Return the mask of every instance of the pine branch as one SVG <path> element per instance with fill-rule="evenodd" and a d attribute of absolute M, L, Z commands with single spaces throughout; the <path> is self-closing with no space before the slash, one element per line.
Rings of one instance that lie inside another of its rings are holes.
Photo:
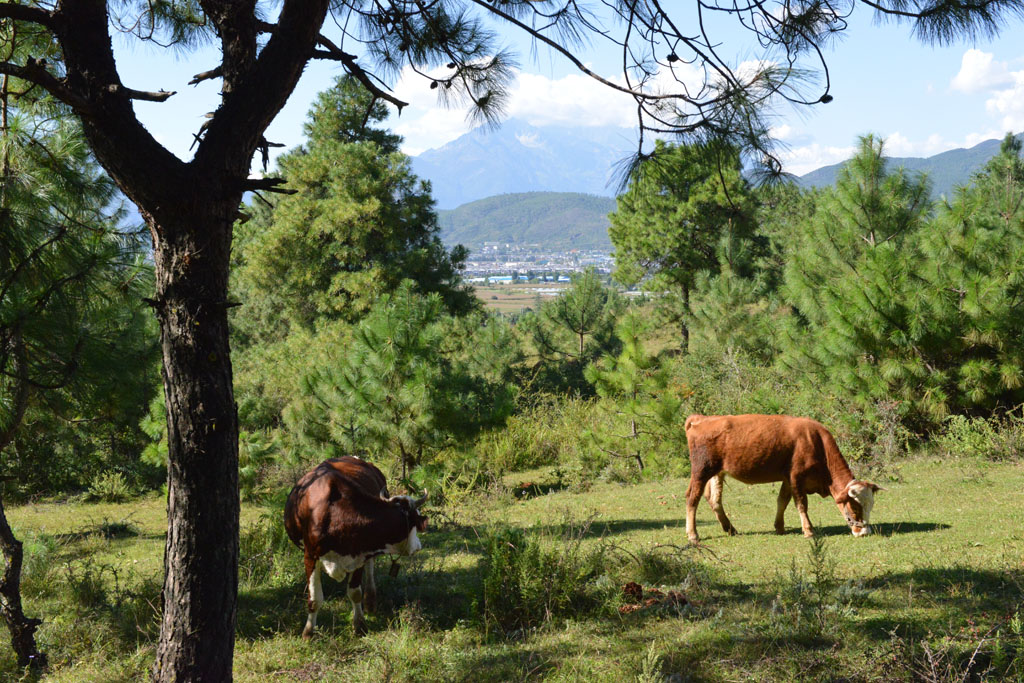
<path fill-rule="evenodd" d="M 362 83 L 375 97 L 392 103 L 400 113 L 408 103 L 400 100 L 377 86 L 371 79 L 369 74 L 356 63 L 356 56 L 343 51 L 325 36 L 320 35 L 317 43 L 327 49 L 323 50 L 314 50 L 312 54 L 314 58 L 327 59 L 340 62 L 345 66 L 346 70 Z"/>
<path fill-rule="evenodd" d="M 6 62 L 0 62 L 0 74 L 8 75 L 28 81 L 42 87 L 59 100 L 72 107 L 81 114 L 87 116 L 94 110 L 91 102 L 72 90 L 63 79 L 58 78 L 45 69 L 46 60 L 39 60 L 29 57 L 24 65 L 19 65 Z"/>

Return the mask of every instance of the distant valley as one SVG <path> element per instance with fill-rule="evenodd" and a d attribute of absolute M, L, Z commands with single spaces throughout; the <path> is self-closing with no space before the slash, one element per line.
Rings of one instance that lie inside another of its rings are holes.
<path fill-rule="evenodd" d="M 413 170 L 422 178 L 430 180 L 438 203 L 443 242 L 450 245 L 462 243 L 474 251 L 487 241 L 523 245 L 535 244 L 549 250 L 611 250 L 607 214 L 615 210 L 616 170 L 619 162 L 633 151 L 629 130 L 614 128 L 571 128 L 537 127 L 512 119 L 493 132 L 477 129 L 440 148 L 412 157 Z M 927 158 L 890 158 L 888 167 L 927 173 L 932 183 L 932 196 L 951 196 L 955 187 L 965 183 L 999 150 L 1000 140 L 989 140 L 968 149 L 955 149 Z M 802 187 L 824 187 L 834 183 L 842 164 L 832 164 L 795 179 Z"/>

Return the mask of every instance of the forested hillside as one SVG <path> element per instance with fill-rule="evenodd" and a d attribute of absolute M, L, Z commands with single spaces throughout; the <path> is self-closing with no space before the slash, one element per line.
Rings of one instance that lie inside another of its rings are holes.
<path fill-rule="evenodd" d="M 969 183 L 972 175 L 983 167 L 985 163 L 999 152 L 1000 141 L 994 139 L 985 141 L 968 149 L 961 148 L 947 151 L 927 158 L 909 157 L 893 157 L 888 160 L 891 168 L 903 167 L 912 172 L 927 174 L 931 184 L 931 195 L 936 198 L 941 196 L 952 197 L 954 188 Z M 834 184 L 840 169 L 846 162 L 820 168 L 799 178 L 797 183 L 804 187 L 824 187 Z M 1017 139 L 1024 139 L 1024 134 L 1020 134 Z"/>
<path fill-rule="evenodd" d="M 468 203 L 451 211 L 438 211 L 442 240 L 449 245 L 462 244 L 474 249 L 486 241 L 520 244 L 540 244 L 546 248 L 559 249 L 610 250 L 611 244 L 608 236 L 609 214 L 615 207 L 615 199 L 577 193 L 531 192 L 499 195 Z"/>

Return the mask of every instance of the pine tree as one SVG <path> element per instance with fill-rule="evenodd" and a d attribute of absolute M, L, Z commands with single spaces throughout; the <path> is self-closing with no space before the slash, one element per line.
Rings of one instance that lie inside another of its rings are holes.
<path fill-rule="evenodd" d="M 936 365 L 945 340 L 921 306 L 926 292 L 918 276 L 924 262 L 918 245 L 931 213 L 927 179 L 910 175 L 901 169 L 889 173 L 881 141 L 869 136 L 861 139 L 859 152 L 842 168 L 834 188 L 819 196 L 814 214 L 793 233 L 786 266 L 784 293 L 806 325 L 790 331 L 786 364 L 798 371 L 819 375 L 867 403 L 886 396 L 902 401 L 906 411 L 939 415 L 946 411 L 948 368 Z"/>
<path fill-rule="evenodd" d="M 640 284 L 647 290 L 658 294 L 659 309 L 681 330 L 681 349 L 688 350 L 692 324 L 691 299 L 702 273 L 713 276 L 725 268 L 737 272 L 741 270 L 754 237 L 754 202 L 747 182 L 741 174 L 740 155 L 736 149 L 716 143 L 686 146 L 667 145 L 658 140 L 653 160 L 639 166 L 631 177 L 627 190 L 617 198 L 617 209 L 610 217 L 609 235 L 615 248 L 616 264 L 615 278 L 628 286 Z"/>
<path fill-rule="evenodd" d="M 469 437 L 486 426 L 502 423 L 512 410 L 514 389 L 505 372 L 494 373 L 493 366 L 508 368 L 515 352 L 510 331 L 497 320 L 462 331 L 468 335 L 461 342 L 453 339 L 458 325 L 445 314 L 439 294 L 420 295 L 411 281 L 405 281 L 394 293 L 386 294 L 354 330 L 350 342 L 321 367 L 312 369 L 302 380 L 302 397 L 290 405 L 285 414 L 290 427 L 325 454 L 364 453 L 377 459 L 390 460 L 397 456 L 402 479 L 423 460 L 424 454 L 450 440 Z"/>
<path fill-rule="evenodd" d="M 581 274 L 574 276 L 572 283 L 558 297 L 538 303 L 537 309 L 520 319 L 520 326 L 528 336 L 536 353 L 535 371 L 541 386 L 553 389 L 572 389 L 582 392 L 588 388 L 583 379 L 583 373 L 588 364 L 606 353 L 617 351 L 619 343 L 614 333 L 616 320 L 625 307 L 625 302 L 615 290 L 604 285 L 594 268 L 589 268 Z"/>
<path fill-rule="evenodd" d="M 623 347 L 617 355 L 608 354 L 587 367 L 585 374 L 587 380 L 593 384 L 599 396 L 607 400 L 602 405 L 611 425 L 604 429 L 587 434 L 600 450 L 612 457 L 634 459 L 640 472 L 644 470 L 644 454 L 658 451 L 663 443 L 672 443 L 671 433 L 679 431 L 680 401 L 667 393 L 668 374 L 657 357 L 645 352 L 643 338 L 651 321 L 636 311 L 630 311 L 623 315 L 616 326 L 616 334 Z"/>
<path fill-rule="evenodd" d="M 20 109 L 12 107 L 7 94 L 15 84 L 5 75 L 0 83 L 0 462 L 7 473 L 17 474 L 31 468 L 34 435 L 24 433 L 25 420 L 54 424 L 55 431 L 70 431 L 58 426 L 63 416 L 110 418 L 132 401 L 145 400 L 145 370 L 152 361 L 152 345 L 141 340 L 146 333 L 141 300 L 152 279 L 134 240 L 119 234 L 110 209 L 116 199 L 114 186 L 93 164 L 78 126 L 55 111 L 52 100 L 22 101 Z M 20 593 L 22 545 L 8 525 L 0 499 L 0 544 L 6 563 L 0 582 L 0 611 L 11 634 L 12 643 L 20 666 L 45 667 L 46 655 L 38 651 L 34 633 L 41 621 L 23 614 Z"/>

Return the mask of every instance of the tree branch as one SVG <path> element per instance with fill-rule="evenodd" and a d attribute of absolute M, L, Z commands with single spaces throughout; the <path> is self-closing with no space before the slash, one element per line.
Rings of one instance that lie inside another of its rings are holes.
<path fill-rule="evenodd" d="M 196 74 L 188 83 L 190 85 L 196 85 L 202 81 L 221 77 L 223 74 L 223 65 L 219 65 L 213 69 Z"/>
<path fill-rule="evenodd" d="M 108 87 L 109 92 L 114 93 L 120 93 L 126 95 L 131 99 L 158 102 L 163 102 L 172 96 L 176 94 L 176 91 L 169 91 L 161 90 L 157 92 L 141 91 L 133 89 L 117 84 L 113 84 Z"/>
<path fill-rule="evenodd" d="M 340 61 L 353 76 L 362 83 L 364 87 L 376 97 L 392 103 L 397 109 L 399 113 L 408 103 L 402 101 L 378 87 L 371 79 L 366 71 L 356 63 L 356 56 L 346 53 L 324 36 L 320 35 L 317 42 L 327 50 L 314 50 L 312 54 L 313 58 L 326 59 Z"/>
<path fill-rule="evenodd" d="M 241 184 L 244 191 L 252 191 L 254 192 L 259 190 L 282 194 L 296 194 L 299 190 L 283 188 L 279 186 L 287 182 L 285 178 L 246 178 Z"/>
<path fill-rule="evenodd" d="M 27 6 L 19 4 L 4 3 L 0 5 L 0 19 L 4 19 L 8 18 L 17 21 L 22 21 L 29 22 L 44 26 L 52 29 L 54 25 L 53 16 L 52 12 L 40 8 Z"/>
<path fill-rule="evenodd" d="M 45 60 L 39 60 L 29 57 L 24 66 L 0 61 L 0 74 L 10 75 L 41 86 L 59 100 L 85 115 L 89 115 L 93 108 L 87 99 L 80 96 L 69 88 L 64 80 L 58 78 L 45 69 Z"/>

